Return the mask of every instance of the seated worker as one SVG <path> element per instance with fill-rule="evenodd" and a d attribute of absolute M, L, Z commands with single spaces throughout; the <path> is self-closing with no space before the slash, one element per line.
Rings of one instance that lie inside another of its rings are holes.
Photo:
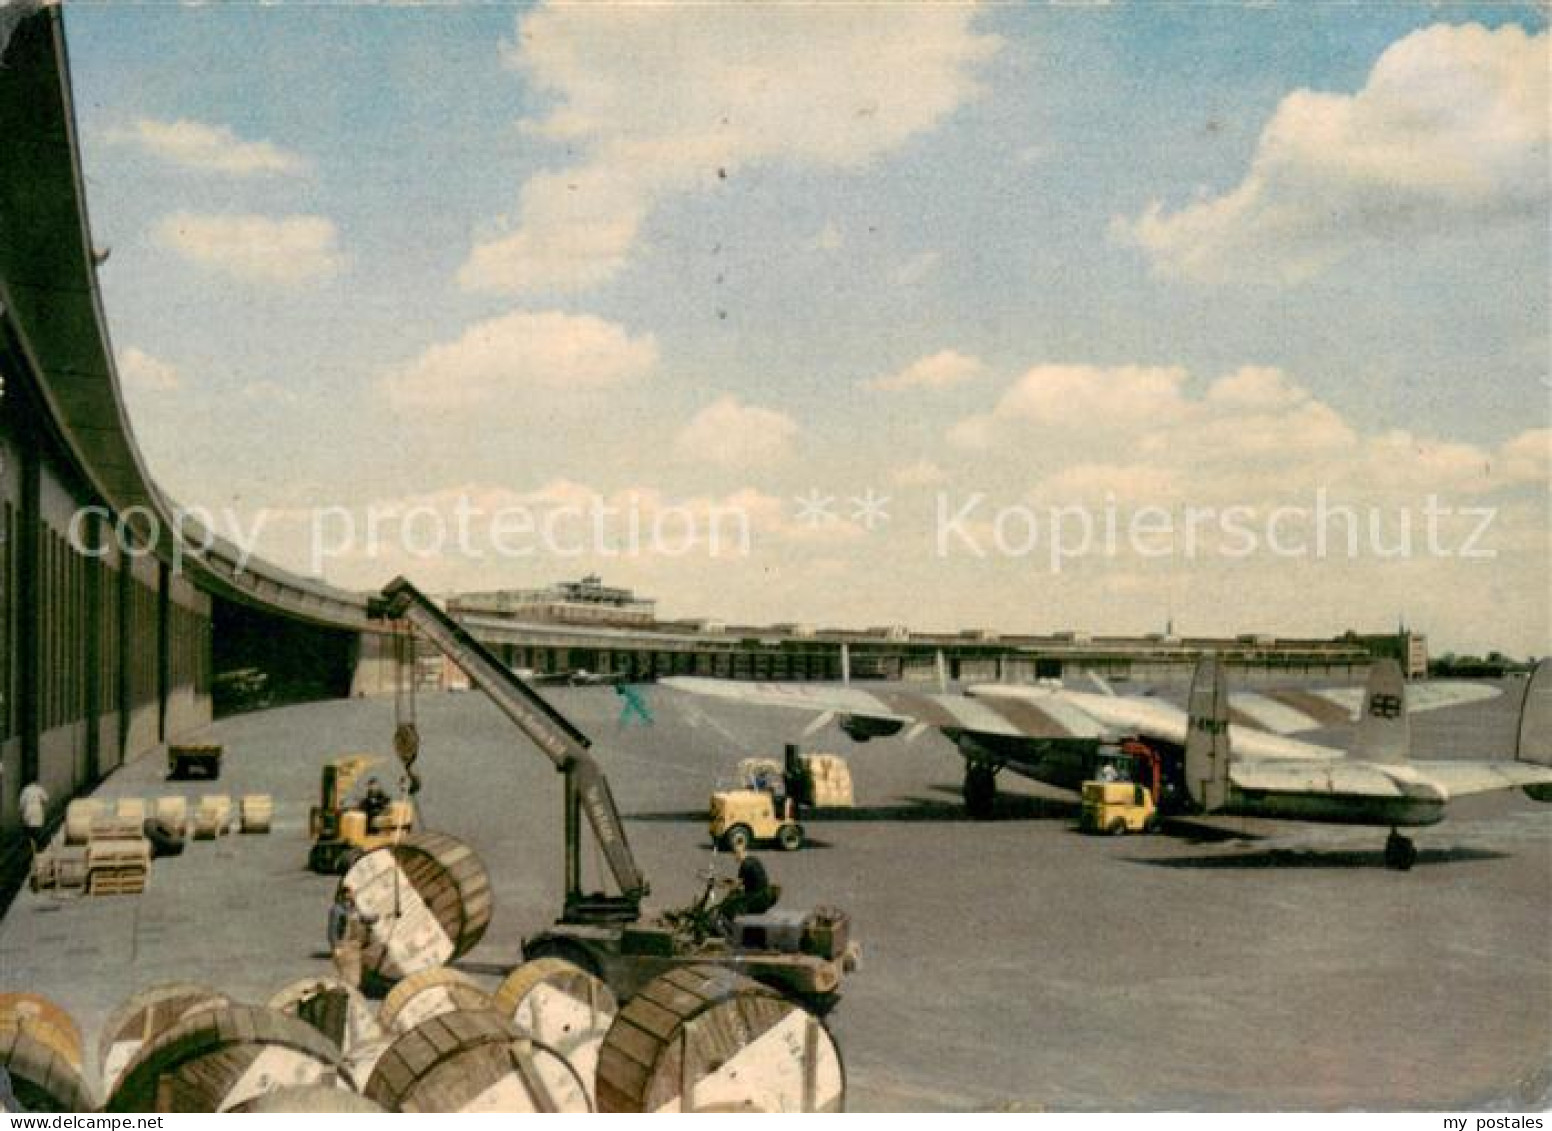
<path fill-rule="evenodd" d="M 381 786 L 377 778 L 373 777 L 368 779 L 364 795 L 360 806 L 367 818 L 368 828 L 372 827 L 373 823 L 388 807 L 391 803 L 391 799 Z"/>
<path fill-rule="evenodd" d="M 777 903 L 780 895 L 780 886 L 771 883 L 762 863 L 741 846 L 734 853 L 739 865 L 738 872 L 739 886 L 725 897 L 721 906 L 722 915 L 727 919 L 746 914 L 763 914 Z"/>

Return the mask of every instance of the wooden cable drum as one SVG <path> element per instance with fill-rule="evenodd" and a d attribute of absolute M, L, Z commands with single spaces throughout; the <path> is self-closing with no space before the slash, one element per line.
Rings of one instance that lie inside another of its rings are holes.
<path fill-rule="evenodd" d="M 229 1005 L 229 998 L 217 991 L 201 984 L 174 982 L 150 986 L 130 996 L 111 1013 L 100 1031 L 97 1053 L 102 1086 L 106 1094 L 113 1091 L 123 1070 L 143 1046 L 196 1010 Z"/>
<path fill-rule="evenodd" d="M 261 834 L 270 832 L 274 808 L 272 795 L 267 794 L 251 794 L 242 796 L 239 803 L 240 825 L 240 832 L 246 834 Z"/>
<path fill-rule="evenodd" d="M 384 1109 L 364 1096 L 344 1088 L 311 1085 L 276 1090 L 259 1095 L 229 1109 L 233 1113 L 383 1113 Z"/>
<path fill-rule="evenodd" d="M 46 997 L 31 992 L 8 992 L 0 995 L 0 1029 L 23 1028 L 29 1030 L 34 1038 L 53 1049 L 79 1072 L 84 1070 L 84 1055 L 81 1033 L 73 1019 L 58 1005 Z"/>
<path fill-rule="evenodd" d="M 275 993 L 268 1002 L 269 1007 L 302 1018 L 337 1044 L 341 1051 L 343 1072 L 358 1091 L 370 1076 L 376 1062 L 390 1042 L 372 1005 L 359 990 L 334 975 L 325 975 L 296 980 Z"/>
<path fill-rule="evenodd" d="M 383 1000 L 379 1013 L 379 1024 L 395 1033 L 404 1033 L 437 1015 L 458 1010 L 491 1009 L 491 995 L 466 975 L 449 967 L 442 966 L 418 972 L 398 982 Z"/>
<path fill-rule="evenodd" d="M 88 1112 L 96 1109 L 96 1103 L 78 1067 L 74 1065 L 54 1047 L 40 1038 L 47 1028 L 28 1025 L 0 1026 L 0 1064 L 10 1076 L 12 1090 L 22 1110 L 38 1113 Z"/>
<path fill-rule="evenodd" d="M 306 1020 L 332 1041 L 347 1055 L 354 1046 L 377 1040 L 383 1036 L 382 1027 L 371 1005 L 360 991 L 332 974 L 298 979 L 284 986 L 270 997 L 267 1007 Z M 324 995 L 335 995 L 343 1004 L 343 1009 L 323 1011 L 328 1019 L 308 1007 Z"/>
<path fill-rule="evenodd" d="M 621 1009 L 600 1050 L 597 1077 L 599 1110 L 618 1112 L 694 1111 L 831 1112 L 844 1110 L 845 1074 L 837 1046 L 819 1019 L 766 986 L 719 966 L 689 966 L 671 970 L 648 983 Z"/>
<path fill-rule="evenodd" d="M 155 802 L 152 815 L 157 819 L 163 821 L 180 837 L 186 836 L 188 829 L 188 799 L 179 795 L 170 795 L 157 798 Z"/>
<path fill-rule="evenodd" d="M 229 831 L 232 804 L 229 795 L 204 795 L 199 799 L 194 818 L 194 839 L 215 839 Z"/>
<path fill-rule="evenodd" d="M 491 1010 L 453 1012 L 438 1015 L 400 1036 L 381 1057 L 364 1094 L 391 1112 L 591 1112 L 593 1108 L 578 1071 L 560 1053 L 519 1033 L 515 1026 Z"/>
<path fill-rule="evenodd" d="M 484 934 L 492 913 L 491 888 L 485 866 L 466 844 L 443 834 L 423 832 L 409 835 L 401 842 L 363 854 L 349 867 L 340 884 L 351 888 L 364 918 L 376 916 L 366 928 L 361 957 L 366 986 L 378 990 L 420 971 L 441 966 L 470 951 Z"/>
<path fill-rule="evenodd" d="M 551 956 L 538 958 L 513 969 L 492 998 L 496 1011 L 513 1022 L 524 1033 L 561 1053 L 575 1067 L 587 1087 L 590 1098 L 596 1097 L 594 1091 L 599 1050 L 619 1008 L 615 996 L 605 982 L 563 959 Z"/>
<path fill-rule="evenodd" d="M 105 813 L 105 806 L 101 800 L 93 798 L 71 800 L 67 805 L 64 824 L 66 845 L 83 845 L 90 839 L 93 820 Z"/>
<path fill-rule="evenodd" d="M 268 1091 L 307 1085 L 333 1086 L 339 1077 L 340 1053 L 333 1043 L 306 1022 L 265 1007 L 232 1005 L 195 1011 L 140 1049 L 125 1069 L 106 1106 L 112 1112 L 222 1112 Z"/>

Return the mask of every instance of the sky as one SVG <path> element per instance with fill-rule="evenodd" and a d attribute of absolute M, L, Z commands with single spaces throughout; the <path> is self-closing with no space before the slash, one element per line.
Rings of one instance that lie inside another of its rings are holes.
<path fill-rule="evenodd" d="M 1548 32 L 1540 7 L 1466 5 L 329 5 L 68 5 L 66 27 L 93 240 L 112 252 L 98 274 L 128 409 L 148 465 L 168 493 L 265 557 L 348 588 L 372 589 L 400 571 L 439 592 L 535 585 L 592 571 L 658 598 L 664 615 L 829 625 L 1327 636 L 1410 624 L 1442 651 L 1552 652 L 1552 368 L 1549 364 Z"/>

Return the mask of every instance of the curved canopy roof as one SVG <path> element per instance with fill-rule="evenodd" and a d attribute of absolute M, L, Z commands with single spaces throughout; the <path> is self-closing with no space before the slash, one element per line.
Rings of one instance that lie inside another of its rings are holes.
<path fill-rule="evenodd" d="M 121 514 L 143 507 L 157 517 L 158 553 L 169 560 L 175 507 L 150 476 L 125 412 L 96 279 L 60 8 L 57 4 L 25 0 L 0 6 L 0 287 L 0 314 L 28 362 L 50 421 L 41 423 L 58 438 L 83 476 L 107 504 Z M 217 538 L 202 556 L 179 555 L 193 581 L 207 591 L 318 624 L 353 629 L 381 627 L 366 618 L 365 598 L 297 575 L 254 557 L 244 562 L 233 545 Z M 190 531 L 190 540 L 204 543 L 203 532 Z"/>

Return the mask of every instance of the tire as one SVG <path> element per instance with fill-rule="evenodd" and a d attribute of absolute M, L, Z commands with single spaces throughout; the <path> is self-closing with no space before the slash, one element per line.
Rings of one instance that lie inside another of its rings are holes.
<path fill-rule="evenodd" d="M 1414 842 L 1393 832 L 1387 839 L 1384 852 L 1385 866 L 1392 870 L 1409 871 L 1417 860 L 1417 852 Z"/>
<path fill-rule="evenodd" d="M 990 818 L 993 814 L 997 789 L 994 771 L 985 765 L 973 764 L 966 767 L 963 790 L 964 801 L 967 813 L 974 819 L 981 820 Z"/>
<path fill-rule="evenodd" d="M 780 848 L 785 851 L 796 851 L 802 848 L 805 839 L 802 827 L 796 824 L 783 825 L 778 833 L 777 841 Z"/>
<path fill-rule="evenodd" d="M 338 857 L 335 850 L 335 846 L 323 844 L 315 844 L 310 851 L 308 865 L 310 870 L 318 874 L 326 875 L 337 874 Z"/>
<path fill-rule="evenodd" d="M 1126 834 L 1127 830 L 1127 826 L 1126 822 L 1123 818 L 1117 817 L 1110 822 L 1106 830 L 1109 835 L 1114 836 L 1121 836 Z"/>
<path fill-rule="evenodd" d="M 1151 834 L 1156 834 L 1162 831 L 1162 823 L 1157 814 L 1152 814 L 1145 820 L 1143 828 L 1144 833 Z"/>
<path fill-rule="evenodd" d="M 721 840 L 726 851 L 735 852 L 741 848 L 746 850 L 753 841 L 752 831 L 747 825 L 737 824 L 728 829 Z"/>
<path fill-rule="evenodd" d="M 145 838 L 150 842 L 153 858 L 160 858 L 182 854 L 184 848 L 184 840 L 167 821 L 152 817 L 144 822 L 142 828 Z"/>

